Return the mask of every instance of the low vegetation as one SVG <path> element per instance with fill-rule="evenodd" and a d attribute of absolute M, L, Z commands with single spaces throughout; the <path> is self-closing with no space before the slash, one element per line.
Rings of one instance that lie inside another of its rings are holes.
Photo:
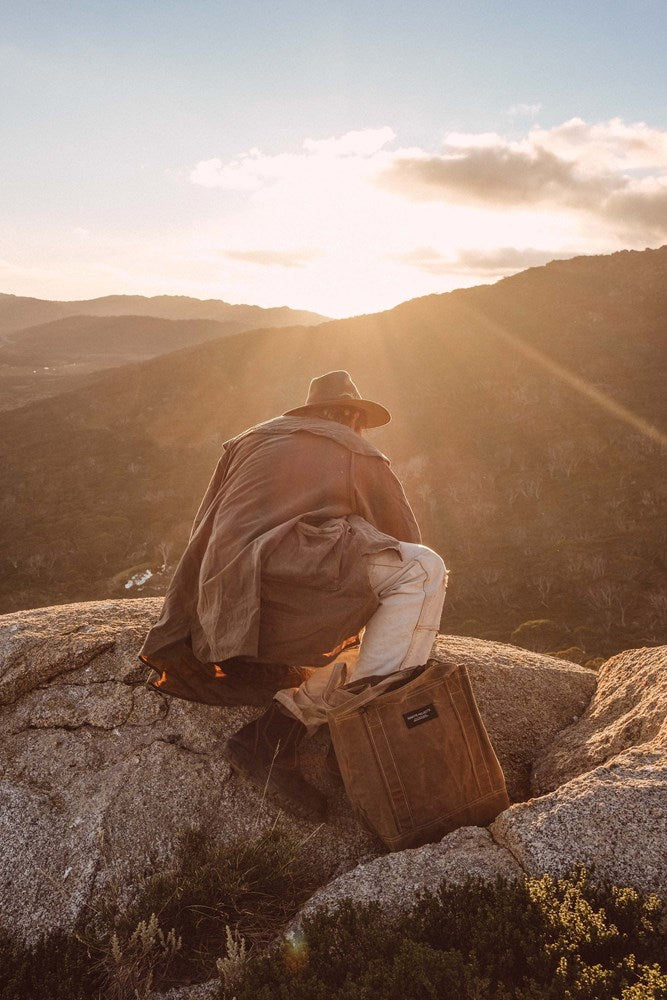
<path fill-rule="evenodd" d="M 321 911 L 305 922 L 302 933 L 281 945 L 276 955 L 250 961 L 241 985 L 235 991 L 236 1000 L 432 1000 L 455 997 L 459 1000 L 662 1000 L 667 996 L 667 978 L 658 960 L 665 955 L 664 910 L 656 896 L 644 901 L 633 889 L 595 888 L 582 869 L 566 879 L 540 878 L 511 884 L 500 879 L 492 886 L 473 880 L 460 887 L 442 886 L 437 894 L 426 894 L 410 914 L 391 924 L 375 904 L 354 905 L 347 900 L 330 915 Z"/>
<path fill-rule="evenodd" d="M 30 950 L 12 941 L 11 928 L 0 928 L 0 999 L 8 1000 L 148 1000 L 155 990 L 216 977 L 218 959 L 228 957 L 230 942 L 242 939 L 249 951 L 265 948 L 319 884 L 320 877 L 307 846 L 278 828 L 253 838 L 244 837 L 219 846 L 202 831 L 188 831 L 181 836 L 170 865 L 143 880 L 132 903 L 123 906 L 112 889 L 96 900 L 95 911 L 86 926 L 69 935 L 57 934 Z"/>
<path fill-rule="evenodd" d="M 13 942 L 7 928 L 0 933 L 0 999 L 11 1000 L 148 1000 L 171 986 L 218 979 L 221 1000 L 432 1000 L 455 997 L 459 1000 L 666 1000 L 667 972 L 661 965 L 667 954 L 667 912 L 657 897 L 643 898 L 632 889 L 596 885 L 582 868 L 559 880 L 547 877 L 488 885 L 476 880 L 423 895 L 410 913 L 389 918 L 377 905 L 343 902 L 331 912 L 320 910 L 305 920 L 300 930 L 271 945 L 318 883 L 308 847 L 276 828 L 258 837 L 217 846 L 202 832 L 189 831 L 181 838 L 171 866 L 145 880 L 131 905 L 123 907 L 108 894 L 100 899 L 92 924 L 69 935 L 56 934 L 30 950 Z"/>

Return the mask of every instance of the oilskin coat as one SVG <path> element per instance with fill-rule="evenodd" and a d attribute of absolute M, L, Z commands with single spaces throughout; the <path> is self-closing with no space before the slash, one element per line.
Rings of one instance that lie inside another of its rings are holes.
<path fill-rule="evenodd" d="M 252 428 L 227 443 L 196 514 L 189 541 L 168 588 L 160 618 L 148 634 L 138 656 L 160 675 L 153 683 L 164 692 L 197 701 L 226 703 L 222 689 L 231 665 L 276 664 L 323 666 L 353 642 L 379 604 L 367 577 L 364 554 L 396 546 L 396 541 L 420 542 L 420 531 L 401 485 L 384 456 L 366 440 L 343 425 L 312 417 L 279 417 Z"/>

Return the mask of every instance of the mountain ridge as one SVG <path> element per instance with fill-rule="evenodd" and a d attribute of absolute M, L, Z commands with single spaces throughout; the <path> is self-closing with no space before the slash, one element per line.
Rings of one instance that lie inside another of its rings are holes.
<path fill-rule="evenodd" d="M 242 322 L 252 325 L 280 326 L 288 323 L 307 324 L 318 323 L 328 318 L 307 310 L 295 310 L 286 306 L 266 307 L 244 304 L 233 304 L 217 299 L 198 299 L 190 296 L 172 295 L 149 296 L 133 295 L 113 295 L 84 300 L 51 300 L 0 293 L 0 333 L 13 332 L 50 321 L 76 315 L 98 316 L 103 315 L 142 315 L 165 319 L 203 319 Z"/>
<path fill-rule="evenodd" d="M 32 326 L 0 332 L 0 409 L 6 410 L 74 388 L 82 377 L 96 370 L 139 361 L 207 340 L 240 333 L 254 327 L 255 313 L 250 313 L 245 320 L 185 319 L 169 319 L 146 315 L 77 315 L 65 316 Z M 261 317 L 268 328 L 276 330 L 283 318 L 283 313 Z"/>

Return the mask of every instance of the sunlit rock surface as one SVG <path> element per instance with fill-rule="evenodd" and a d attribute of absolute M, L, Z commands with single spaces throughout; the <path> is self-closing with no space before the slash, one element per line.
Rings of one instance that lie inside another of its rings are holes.
<path fill-rule="evenodd" d="M 663 747 L 667 746 L 667 646 L 629 650 L 614 656 L 603 664 L 599 671 L 596 691 L 581 719 L 561 732 L 535 761 L 532 778 L 533 794 L 540 795 L 553 790 L 572 778 L 591 770 L 625 750 L 656 741 Z"/>
<path fill-rule="evenodd" d="M 85 915 L 91 896 L 111 881 L 129 892 L 142 874 L 155 870 L 169 855 L 176 837 L 186 826 L 200 826 L 224 839 L 258 833 L 274 824 L 277 811 L 250 786 L 231 774 L 219 751 L 225 738 L 260 712 L 258 708 L 223 709 L 164 698 L 144 686 L 147 670 L 136 657 L 149 625 L 158 617 L 161 598 L 83 603 L 14 613 L 0 618 L 0 906 L 3 924 L 31 940 L 57 927 L 70 928 Z M 284 815 L 284 823 L 300 837 L 312 836 L 310 843 L 321 861 L 323 881 L 353 865 L 359 857 L 379 849 L 374 839 L 356 824 L 339 785 L 329 788 L 331 822 L 319 827 Z M 328 743 L 322 738 L 310 742 L 308 767 L 327 791 L 323 765 Z"/>
<path fill-rule="evenodd" d="M 438 636 L 434 651 L 436 657 L 466 664 L 480 711 L 505 774 L 510 800 L 519 801 L 530 796 L 530 773 L 535 757 L 549 745 L 557 733 L 581 716 L 594 692 L 597 678 L 594 672 L 571 662 L 522 649 L 506 644 L 457 636 Z"/>
<path fill-rule="evenodd" d="M 220 753 L 222 741 L 261 711 L 258 707 L 219 708 L 164 698 L 144 686 L 148 671 L 136 658 L 145 634 L 160 612 L 162 598 L 80 603 L 13 613 L 0 618 L 0 901 L 4 922 L 31 940 L 57 927 L 69 928 L 85 916 L 91 897 L 111 881 L 129 895 L 141 875 L 154 870 L 169 856 L 178 833 L 188 825 L 202 826 L 223 839 L 254 834 L 274 824 L 277 810 L 251 786 L 231 773 Z M 435 653 L 468 664 L 479 705 L 505 768 L 514 799 L 525 796 L 528 771 L 536 750 L 583 709 L 596 677 L 577 666 L 511 647 L 469 638 L 440 637 Z M 328 738 L 324 731 L 304 746 L 303 770 L 330 797 L 329 822 L 319 827 L 283 815 L 283 822 L 300 837 L 306 837 L 321 863 L 322 883 L 383 852 L 382 845 L 355 820 L 341 786 L 324 769 Z"/>
<path fill-rule="evenodd" d="M 498 817 L 490 829 L 495 840 L 511 852 L 528 874 L 537 875 L 547 872 L 559 877 L 579 863 L 593 870 L 594 878 L 667 897 L 667 746 L 655 741 L 619 754 L 607 763 L 574 778 L 550 794 L 513 806 Z"/>

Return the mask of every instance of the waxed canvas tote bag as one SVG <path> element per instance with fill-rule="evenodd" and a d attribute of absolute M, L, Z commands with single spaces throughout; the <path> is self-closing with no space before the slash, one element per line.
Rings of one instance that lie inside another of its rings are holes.
<path fill-rule="evenodd" d="M 346 792 L 359 818 L 379 836 L 391 851 L 414 847 L 440 839 L 444 834 L 464 825 L 486 826 L 509 805 L 504 776 L 480 715 L 465 665 L 430 661 L 428 665 L 393 675 L 371 686 L 344 685 L 333 690 L 327 720 Z"/>

